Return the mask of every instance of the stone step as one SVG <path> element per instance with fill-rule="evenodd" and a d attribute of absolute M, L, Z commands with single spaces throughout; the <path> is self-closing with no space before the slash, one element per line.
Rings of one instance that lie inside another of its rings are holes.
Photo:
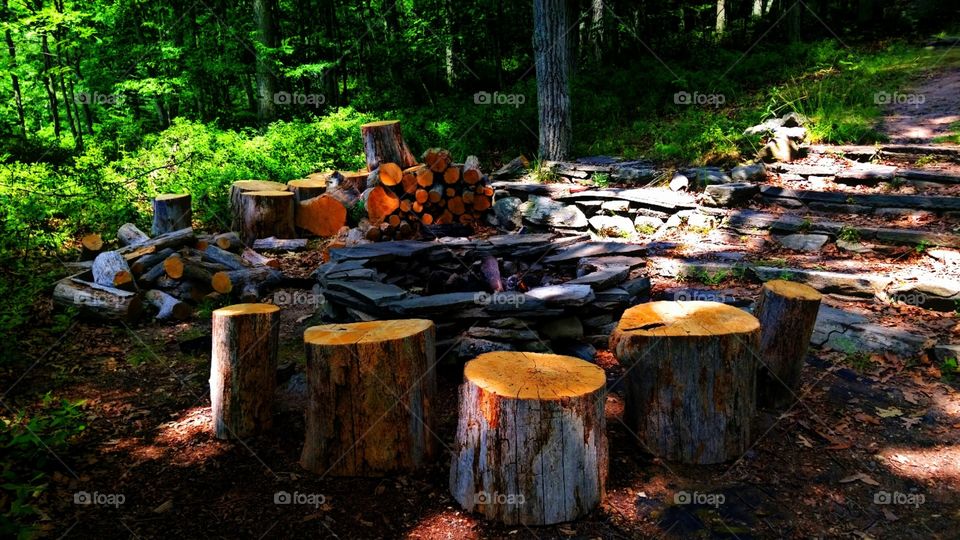
<path fill-rule="evenodd" d="M 878 208 L 904 208 L 945 212 L 960 211 L 960 197 L 871 194 L 861 194 L 838 192 L 828 192 L 805 190 L 797 190 L 772 186 L 761 186 L 761 196 L 769 203 L 792 207 L 806 206 L 812 209 L 831 212 L 869 213 Z"/>

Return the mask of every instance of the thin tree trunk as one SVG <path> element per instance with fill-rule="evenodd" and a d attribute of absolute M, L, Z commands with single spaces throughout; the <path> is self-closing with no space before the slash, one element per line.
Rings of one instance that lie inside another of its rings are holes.
<path fill-rule="evenodd" d="M 591 0 L 590 23 L 590 32 L 589 32 L 591 51 L 595 62 L 601 63 L 603 55 L 603 47 L 605 31 L 605 7 L 604 0 Z"/>
<path fill-rule="evenodd" d="M 8 51 L 10 57 L 11 77 L 12 88 L 17 109 L 18 121 L 22 136 L 26 138 L 25 115 L 23 106 L 22 93 L 20 86 L 19 79 L 15 72 L 17 67 L 16 49 L 11 30 L 8 27 L 5 32 L 5 39 Z M 3 0 L 2 6 L 3 10 L 4 20 L 12 19 L 12 15 L 9 12 L 8 0 Z"/>
<path fill-rule="evenodd" d="M 59 102 L 56 93 L 55 77 L 50 72 L 51 65 L 50 58 L 51 55 L 48 43 L 48 38 L 46 32 L 41 32 L 41 50 L 43 58 L 43 66 L 42 77 L 49 101 L 54 127 L 55 137 L 59 139 L 61 131 L 61 124 L 59 112 Z"/>
<path fill-rule="evenodd" d="M 564 159 L 569 152 L 572 138 L 571 120 L 569 42 L 565 34 L 569 26 L 566 0 L 534 0 L 534 52 L 536 68 L 539 121 L 539 154 L 542 159 L 557 160 Z"/>
<path fill-rule="evenodd" d="M 716 9 L 716 16 L 715 31 L 718 36 L 721 36 L 725 33 L 728 20 L 727 17 L 727 0 L 717 0 Z"/>
<path fill-rule="evenodd" d="M 276 0 L 253 0 L 254 16 L 257 29 L 257 37 L 260 47 L 257 51 L 256 58 L 256 72 L 258 96 L 258 121 L 265 123 L 274 119 L 276 114 L 274 98 L 277 88 L 276 79 L 272 70 L 270 53 L 262 49 L 275 49 L 277 45 L 277 33 L 275 21 L 276 5 Z"/>

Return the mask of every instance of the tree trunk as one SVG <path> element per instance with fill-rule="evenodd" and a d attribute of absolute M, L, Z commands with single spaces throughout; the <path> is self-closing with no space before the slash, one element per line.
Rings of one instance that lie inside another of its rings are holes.
<path fill-rule="evenodd" d="M 192 210 L 191 203 L 192 199 L 190 194 L 165 194 L 156 196 L 153 202 L 153 214 L 152 234 L 157 235 L 179 230 L 192 225 Z"/>
<path fill-rule="evenodd" d="M 307 362 L 308 402 L 306 416 L 306 438 L 300 462 L 304 468 L 323 475 L 344 476 L 374 476 L 414 470 L 430 462 L 436 455 L 436 434 L 433 430 L 433 410 L 436 392 L 435 357 L 435 327 L 430 320 L 411 319 L 354 323 L 310 327 L 304 334 Z"/>
<path fill-rule="evenodd" d="M 626 310 L 610 338 L 610 349 L 627 370 L 625 421 L 648 450 L 661 458 L 692 464 L 712 464 L 739 458 L 750 446 L 750 425 L 755 413 L 756 374 L 760 331 L 758 319 L 737 308 L 720 303 L 694 301 L 690 302 L 653 302 L 639 305 Z"/>
<path fill-rule="evenodd" d="M 605 415 L 606 376 L 599 367 L 575 358 L 548 354 L 513 352 L 492 352 L 481 355 L 466 364 L 459 394 L 459 419 L 450 472 L 450 492 L 463 508 L 509 525 L 547 525 L 574 520 L 596 509 L 604 497 L 608 463 Z"/>
<path fill-rule="evenodd" d="M 18 76 L 16 72 L 18 65 L 16 57 L 16 48 L 11 31 L 8 27 L 5 31 L 5 39 L 10 60 L 10 72 L 14 101 L 16 106 L 18 122 L 22 137 L 26 138 L 27 134 L 25 123 L 25 115 L 23 105 L 23 98 Z M 12 20 L 12 14 L 9 13 L 8 0 L 3 0 L 2 6 L 4 14 L 4 20 Z"/>
<path fill-rule="evenodd" d="M 132 285 L 133 281 L 133 274 L 125 258 L 117 251 L 107 251 L 99 254 L 94 260 L 92 268 L 93 278 L 94 283 L 108 287 L 119 288 Z"/>
<path fill-rule="evenodd" d="M 195 235 L 192 228 L 188 227 L 176 231 L 172 231 L 138 243 L 122 247 L 115 251 L 127 256 L 139 252 L 147 253 L 152 251 L 144 251 L 152 248 L 153 252 L 159 251 L 168 248 L 172 248 L 176 249 L 188 244 L 192 244 L 196 239 Z"/>
<path fill-rule="evenodd" d="M 46 32 L 41 32 L 41 52 L 43 56 L 43 66 L 41 79 L 45 86 L 53 120 L 55 137 L 59 139 L 61 131 L 61 124 L 59 112 L 59 105 L 55 89 L 55 81 L 54 77 L 51 73 L 51 64 L 50 60 L 51 54 L 48 44 L 48 37 Z"/>
<path fill-rule="evenodd" d="M 245 244 L 250 245 L 257 239 L 269 237 L 284 238 L 292 238 L 296 236 L 294 226 L 294 212 L 293 193 L 286 191 L 259 191 L 244 193 L 241 198 L 242 204 L 241 219 L 242 223 L 240 229 L 241 237 Z"/>
<path fill-rule="evenodd" d="M 170 295 L 160 290 L 147 290 L 143 297 L 150 303 L 157 308 L 158 312 L 156 316 L 156 320 L 184 320 L 189 319 L 192 313 L 192 309 L 189 305 Z"/>
<path fill-rule="evenodd" d="M 571 112 L 569 66 L 569 41 L 565 38 L 569 27 L 566 0 L 534 0 L 534 51 L 537 79 L 537 89 L 539 120 L 539 152 L 541 159 L 562 160 L 569 154 L 571 143 Z"/>
<path fill-rule="evenodd" d="M 761 324 L 760 357 L 757 381 L 757 398 L 759 406 L 785 408 L 797 401 L 801 372 L 815 325 L 822 296 L 813 288 L 804 284 L 781 280 L 770 280 L 763 285 L 754 313 Z"/>
<path fill-rule="evenodd" d="M 294 193 L 294 201 L 298 203 L 324 194 L 327 184 L 326 180 L 319 178 L 306 178 L 302 179 L 298 179 L 287 182 L 287 186 L 290 191 Z"/>
<path fill-rule="evenodd" d="M 258 96 L 258 119 L 262 124 L 272 121 L 276 116 L 274 97 L 277 90 L 277 83 L 272 64 L 273 60 L 272 55 L 278 44 L 277 27 L 275 20 L 275 16 L 277 9 L 276 0 L 253 0 L 253 8 L 258 44 L 256 48 L 256 76 Z"/>
<path fill-rule="evenodd" d="M 272 427 L 273 417 L 273 400 L 276 383 L 277 356 L 279 337 L 280 308 L 267 304 L 237 304 L 216 310 L 212 313 L 212 351 L 210 385 L 211 405 L 215 437 L 222 439 L 242 438 L 261 433 Z"/>
<path fill-rule="evenodd" d="M 300 238 L 290 239 L 281 239 L 271 237 L 254 240 L 253 249 L 260 251 L 284 251 L 297 252 L 306 249 L 308 244 L 308 240 Z"/>
<path fill-rule="evenodd" d="M 253 191 L 283 191 L 287 190 L 287 185 L 277 182 L 257 180 L 242 180 L 232 183 L 230 191 L 230 200 L 231 220 L 230 229 L 233 231 L 241 231 L 242 194 Z"/>
<path fill-rule="evenodd" d="M 107 320 L 119 320 L 129 322 L 135 320 L 142 311 L 142 304 L 139 296 L 135 293 L 101 285 L 79 279 L 75 277 L 69 277 L 58 282 L 54 289 L 53 296 L 54 302 L 63 305 L 79 307 L 81 314 L 93 318 Z"/>
<path fill-rule="evenodd" d="M 378 168 L 381 163 L 393 163 L 404 169 L 411 167 L 418 163 L 404 141 L 399 121 L 381 121 L 361 125 L 361 132 L 368 171 L 372 171 Z"/>

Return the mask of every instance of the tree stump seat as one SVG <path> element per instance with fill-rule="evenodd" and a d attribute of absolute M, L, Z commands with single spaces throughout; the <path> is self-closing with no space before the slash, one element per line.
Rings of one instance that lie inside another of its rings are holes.
<path fill-rule="evenodd" d="M 304 335 L 307 364 L 308 398 L 306 416 L 306 437 L 300 462 L 303 467 L 315 473 L 334 476 L 380 476 L 391 473 L 412 471 L 431 461 L 436 453 L 437 436 L 433 429 L 433 409 L 436 392 L 435 359 L 435 327 L 430 320 L 409 319 L 323 325 L 308 328 Z"/>
<path fill-rule="evenodd" d="M 756 408 L 756 384 L 760 330 L 759 320 L 742 310 L 716 302 L 682 302 L 662 301 L 641 304 L 626 310 L 610 338 L 610 348 L 626 369 L 625 386 L 625 420 L 647 451 L 666 459 L 693 464 L 713 464 L 740 458 L 751 444 L 750 429 Z"/>
<path fill-rule="evenodd" d="M 459 399 L 459 419 L 450 472 L 450 492 L 464 509 L 507 524 L 546 525 L 573 520 L 592 511 L 604 498 L 608 461 L 605 415 L 606 376 L 602 369 L 588 362 L 572 357 L 549 354 L 499 351 L 483 354 L 466 364 Z"/>

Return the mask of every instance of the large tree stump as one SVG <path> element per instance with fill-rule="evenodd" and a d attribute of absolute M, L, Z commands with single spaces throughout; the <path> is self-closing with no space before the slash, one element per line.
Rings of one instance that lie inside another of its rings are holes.
<path fill-rule="evenodd" d="M 381 121 L 362 125 L 361 129 L 368 172 L 376 169 L 383 163 L 394 163 L 403 170 L 418 163 L 404 141 L 399 121 Z"/>
<path fill-rule="evenodd" d="M 242 240 L 248 245 L 252 244 L 256 239 L 269 237 L 284 238 L 295 238 L 293 193 L 286 191 L 255 191 L 242 194 L 241 223 L 240 231 Z"/>
<path fill-rule="evenodd" d="M 740 309 L 720 303 L 695 301 L 691 302 L 653 302 L 639 305 L 625 311 L 617 327 L 611 335 L 609 348 L 627 369 L 624 419 L 648 451 L 662 458 L 693 464 L 713 464 L 739 458 L 749 447 L 751 421 L 755 413 L 755 392 L 760 326 L 756 318 Z"/>
<path fill-rule="evenodd" d="M 258 180 L 243 180 L 232 183 L 230 191 L 231 231 L 240 231 L 241 224 L 242 194 L 253 191 L 282 191 L 287 190 L 287 185 L 277 182 Z"/>
<path fill-rule="evenodd" d="M 817 317 L 822 295 L 809 285 L 782 280 L 770 280 L 763 285 L 754 313 L 760 322 L 761 332 L 757 392 L 758 405 L 766 407 L 787 407 L 797 400 L 801 372 Z"/>
<path fill-rule="evenodd" d="M 279 335 L 279 307 L 268 304 L 236 304 L 216 310 L 212 313 L 212 351 L 210 389 L 214 434 L 219 439 L 242 438 L 263 432 L 272 426 L 273 416 L 273 399 L 276 383 L 277 354 Z"/>
<path fill-rule="evenodd" d="M 483 354 L 466 364 L 459 399 L 459 421 L 453 453 L 450 476 L 450 492 L 464 509 L 507 524 L 544 525 L 573 520 L 592 511 L 604 498 L 608 459 L 604 411 L 606 380 L 603 370 L 593 364 L 571 357 L 548 354 L 500 351 Z"/>
<path fill-rule="evenodd" d="M 294 198 L 297 203 L 319 196 L 324 194 L 327 186 L 327 181 L 323 176 L 313 176 L 309 178 L 298 179 L 287 182 L 287 186 L 290 191 L 294 193 Z"/>
<path fill-rule="evenodd" d="M 156 197 L 153 202 L 153 213 L 152 234 L 157 235 L 166 233 L 192 226 L 192 210 L 191 203 L 192 199 L 190 194 L 163 194 Z"/>
<path fill-rule="evenodd" d="M 416 469 L 434 459 L 436 435 L 433 431 L 433 409 L 436 391 L 435 362 L 435 327 L 430 320 L 412 319 L 315 326 L 307 329 L 304 335 L 307 363 L 308 400 L 306 418 L 306 438 L 300 462 L 304 468 L 317 473 L 338 476 L 374 476 Z"/>

